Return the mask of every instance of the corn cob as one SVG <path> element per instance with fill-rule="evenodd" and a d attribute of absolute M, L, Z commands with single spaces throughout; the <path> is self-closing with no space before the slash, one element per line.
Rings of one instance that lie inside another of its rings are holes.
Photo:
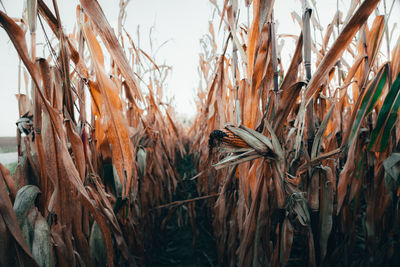
<path fill-rule="evenodd" d="M 221 129 L 223 130 L 215 130 L 210 134 L 209 141 L 209 148 L 211 149 L 214 147 L 221 145 L 222 143 L 233 147 L 243 148 L 247 148 L 250 146 L 239 137 L 230 131 L 226 129 Z"/>

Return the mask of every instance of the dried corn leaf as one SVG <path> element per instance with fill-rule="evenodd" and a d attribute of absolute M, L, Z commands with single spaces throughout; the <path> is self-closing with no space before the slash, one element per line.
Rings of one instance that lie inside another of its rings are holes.
<path fill-rule="evenodd" d="M 96 26 L 97 31 L 99 32 L 102 39 L 112 57 L 119 68 L 128 85 L 129 90 L 133 90 L 134 91 L 127 95 L 132 97 L 131 101 L 134 102 L 133 95 L 143 101 L 143 97 L 133 77 L 133 72 L 118 41 L 101 8 L 97 1 L 89 0 L 80 0 L 81 4 L 85 11 L 91 19 L 91 20 Z"/>
<path fill-rule="evenodd" d="M 95 68 L 97 80 L 99 84 L 99 89 L 102 95 L 103 104 L 102 111 L 102 124 L 104 125 L 106 136 L 112 147 L 112 152 L 113 164 L 116 166 L 119 179 L 122 186 L 122 197 L 124 198 L 128 197 L 131 185 L 133 163 L 132 149 L 130 141 L 128 127 L 126 119 L 122 115 L 122 104 L 114 84 L 105 73 L 102 62 L 103 58 L 101 49 L 94 35 L 87 25 L 82 25 L 84 33 Z"/>
<path fill-rule="evenodd" d="M 308 103 L 319 89 L 325 77 L 337 61 L 341 56 L 344 51 L 348 46 L 352 40 L 354 36 L 360 28 L 366 21 L 371 13 L 375 8 L 379 2 L 379 0 L 372 0 L 370 1 L 364 1 L 343 29 L 331 48 L 324 57 L 322 61 L 318 67 L 309 83 L 305 92 L 305 98 Z"/>
<path fill-rule="evenodd" d="M 32 255 L 28 246 L 25 241 L 21 231 L 17 217 L 13 209 L 11 202 L 4 184 L 4 182 L 0 181 L 0 215 L 7 229 L 13 238 L 16 242 L 17 246 L 21 249 L 21 261 L 30 266 L 38 266 Z"/>

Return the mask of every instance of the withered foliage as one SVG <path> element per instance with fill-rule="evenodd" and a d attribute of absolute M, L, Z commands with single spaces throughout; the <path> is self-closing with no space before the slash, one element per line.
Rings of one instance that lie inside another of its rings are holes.
<path fill-rule="evenodd" d="M 274 6 L 282 3 L 269 0 L 244 1 L 244 8 L 238 0 L 225 0 L 221 9 L 215 1 L 211 1 L 220 17 L 217 26 L 210 23 L 209 34 L 202 42 L 204 50 L 200 56 L 200 75 L 206 86 L 200 85 L 197 101 L 197 114 L 188 132 L 175 118 L 174 111 L 163 99 L 163 86 L 169 70 L 168 66 L 156 64 L 155 59 L 138 47 L 124 28 L 125 8 L 129 1 L 121 0 L 118 27 L 114 33 L 97 0 L 81 0 L 76 10 L 77 30 L 68 35 L 64 32 L 56 0 L 49 6 L 42 0 L 27 0 L 26 18 L 14 19 L 0 11 L 0 24 L 7 33 L 24 66 L 26 93 L 17 92 L 19 116 L 17 134 L 19 161 L 14 176 L 0 163 L 0 266 L 134 266 L 148 263 L 153 242 L 180 205 L 187 207 L 187 220 L 194 232 L 194 245 L 197 231 L 196 218 L 200 213 L 195 201 L 204 201 L 200 212 L 211 220 L 220 266 L 274 266 L 297 265 L 323 266 L 372 265 L 394 265 L 400 262 L 399 222 L 400 200 L 400 129 L 398 122 L 400 103 L 400 48 L 398 36 L 390 36 L 386 7 L 383 15 L 375 12 L 380 0 L 352 1 L 345 18 L 337 11 L 323 33 L 315 11 L 315 1 L 303 1 L 303 16 L 292 13 L 302 29 L 295 38 L 297 44 L 289 62 L 282 62 L 280 39 L 288 36 L 278 36 L 275 29 Z M 52 41 L 46 37 L 49 58 L 36 58 L 36 31 L 44 29 L 43 24 L 47 24 L 55 37 Z M 195 198 L 173 201 L 177 188 L 187 181 L 198 181 Z M 185 176 L 200 172 L 189 180 L 179 171 L 185 155 L 190 155 L 192 169 Z M 247 8 L 252 15 L 248 25 L 239 23 L 238 15 Z M 220 52 L 214 26 L 227 32 Z M 311 28 L 321 31 L 321 43 L 313 40 Z M 25 42 L 29 31 L 30 46 Z"/>
<path fill-rule="evenodd" d="M 0 24 L 7 33 L 26 69 L 26 80 L 31 76 L 32 86 L 26 90 L 27 94 L 18 93 L 17 98 L 21 117 L 18 121 L 18 140 L 19 162 L 13 177 L 1 165 L 1 204 L 0 215 L 1 243 L 0 266 L 104 266 L 123 265 L 132 266 L 145 264 L 145 252 L 152 240 L 152 225 L 159 225 L 157 219 L 161 211 L 150 211 L 156 206 L 170 202 L 180 177 L 174 163 L 185 154 L 183 128 L 175 122 L 175 113 L 163 97 L 163 85 L 170 68 L 166 66 L 158 67 L 150 56 L 135 45 L 129 34 L 123 31 L 123 23 L 119 24 L 119 31 L 115 34 L 97 1 L 82 1 L 76 10 L 77 30 L 68 36 L 63 30 L 56 1 L 50 6 L 40 0 L 27 2 L 27 19 L 15 20 L 0 11 Z M 46 46 L 50 52 L 48 58 L 36 58 L 36 30 L 43 30 L 46 22 L 57 40 L 50 40 L 51 33 L 46 33 Z M 26 41 L 28 28 L 31 42 L 29 50 Z M 140 82 L 145 73 L 150 73 L 148 81 Z M 127 1 L 121 1 L 121 15 L 126 7 Z"/>
<path fill-rule="evenodd" d="M 323 44 L 311 39 L 311 24 L 315 31 L 322 29 L 312 7 L 303 1 L 303 16 L 294 15 L 300 25 L 296 48 L 291 53 L 291 62 L 281 62 L 280 50 L 277 46 L 273 6 L 284 2 L 256 0 L 248 2 L 253 19 L 249 25 L 239 24 L 237 18 L 239 13 L 246 13 L 246 7 L 240 9 L 237 1 L 226 0 L 221 8 L 213 1 L 229 34 L 219 53 L 214 32 L 214 25 L 210 25 L 210 33 L 205 40 L 205 48 L 200 57 L 201 74 L 206 83 L 199 91 L 197 116 L 191 131 L 195 137 L 193 151 L 201 151 L 199 189 L 206 194 L 220 193 L 218 199 L 209 205 L 213 213 L 213 228 L 221 266 L 283 266 L 288 265 L 305 266 L 387 265 L 399 263 L 399 177 L 400 128 L 398 124 L 400 71 L 399 42 L 398 36 L 394 36 L 390 53 L 383 44 L 384 35 L 388 33 L 387 14 L 373 13 L 380 1 L 353 1 L 345 20 L 333 12 L 333 21 L 321 35 Z M 209 144 L 203 133 L 210 135 Z M 316 57 L 311 62 L 311 54 Z"/>

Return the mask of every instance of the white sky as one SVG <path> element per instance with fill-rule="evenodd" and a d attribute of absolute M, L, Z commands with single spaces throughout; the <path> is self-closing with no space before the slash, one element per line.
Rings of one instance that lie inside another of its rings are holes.
<path fill-rule="evenodd" d="M 165 63 L 172 66 L 173 70 L 167 82 L 167 92 L 168 98 L 175 98 L 175 105 L 177 112 L 186 116 L 193 116 L 195 111 L 194 99 L 199 80 L 197 70 L 200 48 L 199 40 L 203 35 L 208 33 L 208 22 L 212 16 L 213 7 L 208 0 L 131 0 L 126 10 L 128 14 L 125 27 L 131 36 L 135 39 L 137 26 L 140 25 L 141 47 L 145 52 L 150 52 L 148 37 L 150 28 L 154 26 L 152 37 L 156 47 L 165 41 L 171 40 L 158 51 L 156 58 L 156 63 L 161 64 Z M 16 131 L 15 123 L 18 118 L 17 102 L 15 96 L 17 92 L 18 78 L 18 58 L 14 48 L 4 30 L 0 28 L 0 124 L 0 136 L 14 136 Z M 277 34 L 284 33 L 299 35 L 300 30 L 298 24 L 291 19 L 290 12 L 295 11 L 301 16 L 301 5 L 299 0 L 275 1 L 275 18 L 278 22 Z M 57 0 L 63 25 L 67 33 L 72 32 L 75 22 L 75 10 L 78 0 Z M 321 0 L 316 2 L 321 24 L 324 28 L 330 23 L 336 10 L 337 0 Z M 116 29 L 119 10 L 119 0 L 98 0 L 111 25 Z M 12 17 L 20 17 L 22 13 L 24 0 L 2 0 L 8 15 Z M 390 19 L 399 23 L 400 5 L 397 0 Z M 294 46 L 294 41 L 287 39 L 285 44 L 284 51 L 292 51 Z M 340 10 L 346 10 L 350 0 L 339 0 L 339 6 Z M 289 52 L 282 55 L 284 62 L 289 60 Z M 41 41 L 41 29 L 38 24 L 38 42 Z M 42 49 L 37 47 L 37 56 L 42 56 Z M 240 16 L 247 16 L 243 9 Z M 45 1 L 52 9 L 51 1 Z M 22 82 L 22 93 L 26 87 Z M 387 0 L 389 7 L 392 1 Z M 247 21 L 247 17 L 243 17 L 243 21 Z M 4 11 L 1 5 L 0 10 Z"/>

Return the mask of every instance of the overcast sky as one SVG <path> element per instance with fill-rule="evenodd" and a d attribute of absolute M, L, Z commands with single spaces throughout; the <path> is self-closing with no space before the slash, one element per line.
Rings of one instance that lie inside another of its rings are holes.
<path fill-rule="evenodd" d="M 154 25 L 153 38 L 154 43 L 160 45 L 165 41 L 170 40 L 158 51 L 156 59 L 158 64 L 165 63 L 173 67 L 173 71 L 167 83 L 168 98 L 175 98 L 175 106 L 178 113 L 185 114 L 189 116 L 193 115 L 195 110 L 194 103 L 195 90 L 198 85 L 198 75 L 197 70 L 200 48 L 199 41 L 202 36 L 208 32 L 208 22 L 212 16 L 213 7 L 208 0 L 131 0 L 127 8 L 127 18 L 125 26 L 130 35 L 135 36 L 138 25 L 140 25 L 141 39 L 141 47 L 145 52 L 150 51 L 148 40 L 149 30 Z M 0 121 L 0 136 L 14 136 L 16 131 L 15 123 L 18 118 L 17 102 L 15 96 L 17 92 L 18 78 L 18 58 L 14 48 L 4 30 L 0 28 Z M 300 29 L 297 23 L 292 20 L 290 12 L 295 11 L 301 15 L 301 5 L 299 0 L 287 0 L 283 1 L 275 1 L 275 17 L 278 23 L 277 33 L 299 34 Z M 78 0 L 58 0 L 63 26 L 68 34 L 73 30 L 75 23 L 75 10 Z M 324 28 L 330 23 L 336 10 L 337 0 L 317 1 L 319 17 Z M 119 0 L 99 0 L 101 5 L 111 25 L 116 28 L 119 10 Z M 2 0 L 8 15 L 12 17 L 20 17 L 22 13 L 24 0 Z M 392 15 L 392 21 L 399 21 L 400 5 L 397 2 Z M 283 51 L 293 51 L 294 41 L 287 40 Z M 348 6 L 350 0 L 339 0 L 339 6 L 342 11 Z M 42 56 L 41 48 L 37 47 L 37 56 Z M 41 30 L 38 26 L 38 42 L 40 42 Z M 22 83 L 22 93 L 26 85 Z M 242 16 L 246 15 L 243 9 Z M 47 0 L 46 3 L 52 2 Z"/>

